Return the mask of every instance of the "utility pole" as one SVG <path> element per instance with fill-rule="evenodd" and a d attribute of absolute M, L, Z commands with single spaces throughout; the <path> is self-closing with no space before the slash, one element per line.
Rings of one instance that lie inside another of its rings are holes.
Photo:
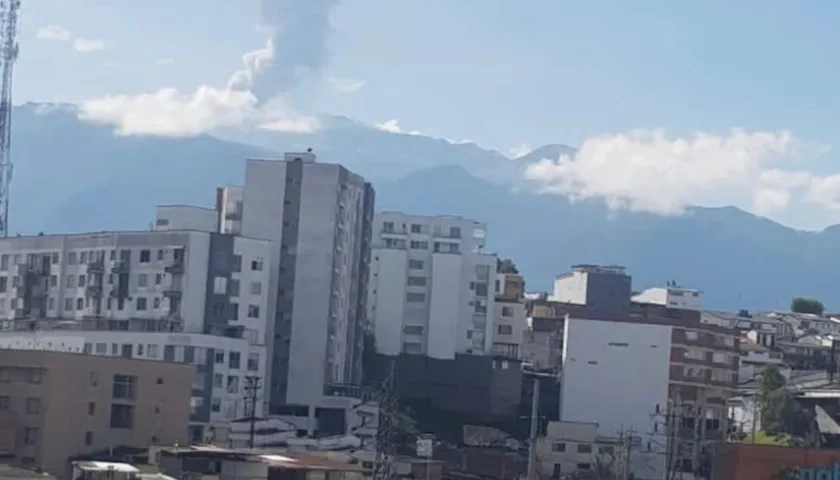
<path fill-rule="evenodd" d="M 539 401 L 541 377 L 537 375 L 533 375 L 533 389 L 530 419 L 529 452 L 527 470 L 527 480 L 536 480 L 536 446 L 538 434 L 539 414 Z"/>
<path fill-rule="evenodd" d="M 261 387 L 261 377 L 254 375 L 249 375 L 245 377 L 246 383 L 244 389 L 246 394 L 245 399 L 250 402 L 250 413 L 249 444 L 249 448 L 254 449 L 255 432 L 256 410 L 257 401 Z"/>
<path fill-rule="evenodd" d="M 628 434 L 626 437 L 626 449 L 623 479 L 626 480 L 630 479 L 631 467 L 631 458 L 633 443 L 633 433 L 636 431 L 632 428 L 628 430 Z"/>

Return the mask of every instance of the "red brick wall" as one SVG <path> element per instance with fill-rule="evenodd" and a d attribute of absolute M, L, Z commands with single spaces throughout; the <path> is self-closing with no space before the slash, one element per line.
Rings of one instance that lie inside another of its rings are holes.
<path fill-rule="evenodd" d="M 840 462 L 840 450 L 823 450 L 796 448 L 739 443 L 715 444 L 712 456 L 712 475 L 711 480 L 775 480 L 774 476 L 785 469 L 798 467 L 807 468 L 826 468 Z"/>

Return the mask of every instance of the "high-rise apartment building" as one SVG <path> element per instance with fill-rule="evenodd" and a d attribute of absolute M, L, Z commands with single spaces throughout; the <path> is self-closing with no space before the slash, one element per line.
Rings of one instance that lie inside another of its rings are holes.
<path fill-rule="evenodd" d="M 161 207 L 155 224 L 164 231 L 118 232 L 7 238 L 0 240 L 0 348 L 52 350 L 185 363 L 197 366 L 192 395 L 191 440 L 201 441 L 211 434 L 209 427 L 221 436 L 228 422 L 246 414 L 242 391 L 247 376 L 265 377 L 267 357 L 265 342 L 268 318 L 274 317 L 268 302 L 270 253 L 269 242 L 210 231 L 214 224 L 206 213 L 193 207 Z M 180 230 L 185 224 L 197 229 Z M 204 224 L 208 231 L 197 230 Z"/>
<path fill-rule="evenodd" d="M 491 352 L 497 257 L 482 251 L 485 244 L 486 228 L 484 224 L 460 217 L 446 216 L 420 216 L 394 212 L 381 212 L 376 215 L 373 238 L 374 250 L 370 281 L 370 315 L 373 322 L 378 352 L 385 355 L 416 354 L 442 359 L 454 359 L 456 353 L 482 354 Z"/>
<path fill-rule="evenodd" d="M 319 163 L 311 152 L 285 154 L 284 160 L 248 160 L 241 198 L 241 235 L 270 241 L 273 261 L 270 267 L 269 293 L 273 316 L 268 335 L 271 351 L 270 412 L 278 414 L 304 410 L 311 418 L 318 417 L 319 429 L 326 421 L 328 405 L 335 406 L 339 396 L 357 394 L 360 385 L 364 327 L 366 321 L 368 268 L 371 251 L 371 226 L 373 219 L 374 190 L 368 182 L 340 165 Z M 222 205 L 238 202 L 237 193 L 229 189 Z M 236 217 L 232 207 L 224 216 Z"/>

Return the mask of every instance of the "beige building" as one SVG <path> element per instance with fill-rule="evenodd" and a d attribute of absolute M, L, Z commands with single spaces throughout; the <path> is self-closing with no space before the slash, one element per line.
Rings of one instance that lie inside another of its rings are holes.
<path fill-rule="evenodd" d="M 585 473 L 608 474 L 599 478 L 612 478 L 622 472 L 624 464 L 625 441 L 615 438 L 599 437 L 597 433 L 598 424 L 593 423 L 553 421 L 547 424 L 545 435 L 537 440 L 537 461 L 540 478 L 559 478 L 563 475 L 574 473 Z"/>
<path fill-rule="evenodd" d="M 58 477 L 68 477 L 70 458 L 101 452 L 120 447 L 146 447 L 152 444 L 170 445 L 187 440 L 191 390 L 195 373 L 195 366 L 165 362 L 48 351 L 0 349 L 0 451 L 22 465 L 36 466 Z"/>

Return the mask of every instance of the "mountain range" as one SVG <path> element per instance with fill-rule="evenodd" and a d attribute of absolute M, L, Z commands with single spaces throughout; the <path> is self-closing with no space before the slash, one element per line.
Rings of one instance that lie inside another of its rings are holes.
<path fill-rule="evenodd" d="M 674 280 L 684 286 L 704 290 L 704 305 L 720 309 L 786 309 L 794 296 L 819 297 L 829 308 L 840 306 L 835 287 L 840 282 L 840 227 L 830 227 L 820 232 L 798 231 L 735 208 L 692 208 L 679 217 L 611 211 L 598 201 L 571 202 L 561 197 L 537 194 L 521 175 L 525 167 L 534 162 L 574 153 L 573 147 L 549 144 L 515 159 L 471 143 L 455 142 L 414 134 L 391 133 L 342 117 L 325 117 L 318 133 L 304 134 L 230 130 L 189 138 L 129 137 L 115 135 L 112 128 L 79 121 L 75 106 L 29 103 L 14 108 L 12 144 L 15 167 L 12 187 L 10 223 L 13 234 L 56 233 L 148 228 L 157 204 L 185 204 L 212 205 L 215 186 L 242 183 L 245 157 L 273 158 L 285 151 L 313 148 L 321 161 L 341 163 L 372 181 L 377 191 L 377 208 L 424 214 L 456 214 L 487 223 L 489 249 L 513 259 L 527 278 L 529 290 L 549 290 L 553 277 L 578 262 L 627 265 L 637 290 Z"/>

